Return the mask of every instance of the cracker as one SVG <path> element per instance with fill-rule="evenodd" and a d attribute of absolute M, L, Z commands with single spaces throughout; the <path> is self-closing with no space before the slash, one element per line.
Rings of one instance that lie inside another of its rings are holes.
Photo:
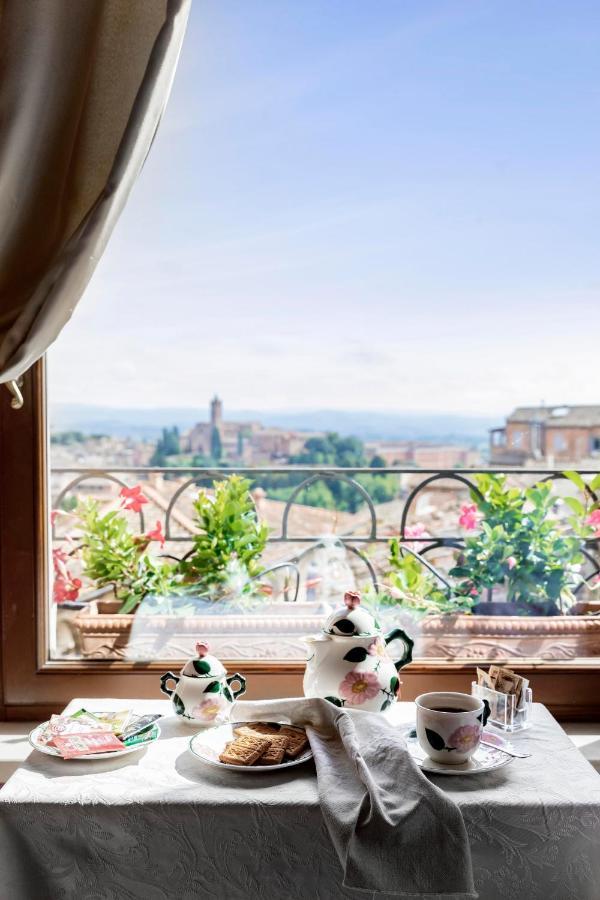
<path fill-rule="evenodd" d="M 257 736 L 243 735 L 238 737 L 233 741 L 228 743 L 223 751 L 219 756 L 219 760 L 224 763 L 232 765 L 249 766 L 253 764 L 269 747 L 271 743 L 265 738 L 260 738 Z"/>
<path fill-rule="evenodd" d="M 283 761 L 289 740 L 286 736 L 277 736 L 268 736 L 270 739 L 270 746 L 260 757 L 256 764 L 259 765 L 275 765 L 279 764 Z"/>
<path fill-rule="evenodd" d="M 286 756 L 293 759 L 297 757 L 306 747 L 308 743 L 308 739 L 303 729 L 287 726 L 281 726 L 280 734 L 287 736 L 289 738 L 289 742 L 285 752 Z"/>
<path fill-rule="evenodd" d="M 237 735 L 261 736 L 278 735 L 280 731 L 267 723 L 257 722 L 243 725 L 238 728 L 234 729 L 234 733 Z"/>

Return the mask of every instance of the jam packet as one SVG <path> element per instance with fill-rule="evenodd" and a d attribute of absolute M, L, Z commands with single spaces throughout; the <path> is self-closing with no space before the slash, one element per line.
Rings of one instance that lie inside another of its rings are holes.
<path fill-rule="evenodd" d="M 109 725 L 99 721 L 84 711 L 70 716 L 52 715 L 40 737 L 42 741 L 50 746 L 56 746 L 56 740 L 58 736 L 83 733 L 94 733 L 92 732 L 104 733 L 112 731 Z"/>
<path fill-rule="evenodd" d="M 161 718 L 161 714 L 148 714 L 134 717 L 128 725 L 120 735 L 122 741 L 126 741 L 132 737 L 146 731 L 157 719 Z"/>
<path fill-rule="evenodd" d="M 106 724 L 110 725 L 111 729 L 115 735 L 120 736 L 132 718 L 132 709 L 118 711 L 108 711 L 94 712 L 93 716 L 100 721 Z"/>
<path fill-rule="evenodd" d="M 54 744 L 63 758 L 69 759 L 94 753 L 110 752 L 123 749 L 123 744 L 114 735 L 111 730 L 103 732 L 75 733 L 59 735 L 54 740 Z"/>

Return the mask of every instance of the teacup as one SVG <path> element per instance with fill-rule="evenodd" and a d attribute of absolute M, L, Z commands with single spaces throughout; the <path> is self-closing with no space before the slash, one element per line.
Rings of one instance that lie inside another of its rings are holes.
<path fill-rule="evenodd" d="M 416 716 L 417 736 L 421 747 L 431 759 L 437 762 L 453 765 L 465 763 L 472 755 L 479 745 L 483 729 L 489 714 L 489 707 L 486 701 L 468 694 L 453 692 L 432 692 L 423 694 L 416 698 Z"/>

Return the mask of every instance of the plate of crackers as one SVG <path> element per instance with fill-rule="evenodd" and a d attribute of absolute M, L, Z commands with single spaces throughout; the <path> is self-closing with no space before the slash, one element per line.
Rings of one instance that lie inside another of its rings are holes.
<path fill-rule="evenodd" d="M 233 722 L 214 727 L 196 734 L 191 740 L 189 746 L 191 752 L 203 762 L 219 768 L 260 772 L 281 770 L 304 763 L 313 757 L 305 730 L 298 726 L 262 721 L 260 722 Z"/>

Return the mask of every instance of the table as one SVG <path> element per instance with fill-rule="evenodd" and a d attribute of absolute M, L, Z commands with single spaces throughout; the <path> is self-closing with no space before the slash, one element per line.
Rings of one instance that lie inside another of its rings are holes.
<path fill-rule="evenodd" d="M 64 761 L 33 752 L 0 792 L 0 897 L 12 900 L 132 900 L 256 900 L 356 900 L 370 896 L 341 888 L 341 871 L 320 813 L 314 768 L 310 763 L 287 772 L 258 775 L 223 773 L 205 766 L 188 752 L 187 745 L 195 730 L 171 716 L 169 701 L 75 699 L 66 710 L 134 708 L 138 712 L 163 712 L 161 740 L 144 751 L 111 761 Z M 460 805 L 471 842 L 475 881 L 483 900 L 596 900 L 600 895 L 600 778 L 544 707 L 535 703 L 532 729 L 515 736 L 515 742 L 532 751 L 533 756 L 479 777 L 436 777 L 432 779 Z M 399 724 L 414 720 L 413 703 L 399 703 L 390 710 L 390 719 Z"/>

